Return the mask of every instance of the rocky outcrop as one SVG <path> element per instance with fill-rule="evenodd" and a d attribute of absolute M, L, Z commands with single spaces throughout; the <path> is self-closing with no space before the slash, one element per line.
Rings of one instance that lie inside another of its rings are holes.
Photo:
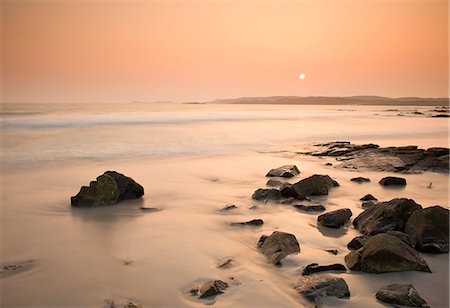
<path fill-rule="evenodd" d="M 292 185 L 293 188 L 298 195 L 308 196 L 313 195 L 328 195 L 329 189 L 333 187 L 339 186 L 338 182 L 332 179 L 327 175 L 316 175 L 311 176 L 300 181 Z"/>
<path fill-rule="evenodd" d="M 317 304 L 322 298 L 326 297 L 349 298 L 350 296 L 350 292 L 347 284 L 344 279 L 340 278 L 325 276 L 317 276 L 313 277 L 303 278 L 299 280 L 298 285 L 294 288 L 306 298 L 311 301 Z"/>
<path fill-rule="evenodd" d="M 71 197 L 71 205 L 75 207 L 93 207 L 113 205 L 123 200 L 141 198 L 144 194 L 144 190 L 142 186 L 137 183 L 131 178 L 114 171 L 108 171 L 99 177 L 94 181 L 90 182 L 89 186 L 85 186 L 81 187 L 80 192 L 75 196 Z"/>
<path fill-rule="evenodd" d="M 341 209 L 329 212 L 328 212 L 318 216 L 318 223 L 326 227 L 333 228 L 339 228 L 345 224 L 349 220 L 352 215 L 352 213 L 350 209 Z"/>
<path fill-rule="evenodd" d="M 359 215 L 353 220 L 353 224 L 357 230 L 366 235 L 373 235 L 378 233 L 390 231 L 390 230 L 403 232 L 407 221 L 414 211 L 422 209 L 422 207 L 410 199 L 402 198 L 394 199 L 388 202 L 383 202 L 379 203 L 374 207 L 367 209 Z"/>
<path fill-rule="evenodd" d="M 285 165 L 274 169 L 272 169 L 267 173 L 266 177 L 279 177 L 290 178 L 300 174 L 300 172 L 296 165 Z"/>
<path fill-rule="evenodd" d="M 380 185 L 387 186 L 404 186 L 407 184 L 406 179 L 400 177 L 396 177 L 390 176 L 389 177 L 385 177 L 380 180 L 379 183 Z"/>
<path fill-rule="evenodd" d="M 297 152 L 299 154 L 317 156 L 322 157 L 327 156 L 332 157 L 341 162 L 337 167 L 351 169 L 369 169 L 379 171 L 398 172 L 413 173 L 427 171 L 449 173 L 449 148 L 430 148 L 426 150 L 420 149 L 416 146 L 386 147 L 380 147 L 375 144 L 368 144 L 358 145 L 348 142 L 337 141 L 339 142 L 332 142 L 305 146 L 305 150 Z"/>
<path fill-rule="evenodd" d="M 399 239 L 391 235 L 381 233 L 368 238 L 361 248 L 355 251 L 351 251 L 345 258 L 346 265 L 349 269 L 357 271 L 362 271 L 370 273 L 377 273 L 396 272 L 412 270 L 431 272 L 425 260 L 412 248 Z"/>
<path fill-rule="evenodd" d="M 404 230 L 415 242 L 415 248 L 420 251 L 430 253 L 449 253 L 449 210 L 439 206 L 434 206 L 415 211 L 410 217 L 407 222 Z"/>
<path fill-rule="evenodd" d="M 300 246 L 295 236 L 292 234 L 287 233 L 278 231 L 274 231 L 270 236 L 263 235 L 258 242 L 258 246 L 261 252 L 268 258 L 270 263 L 277 265 L 281 265 L 281 261 L 287 256 L 291 254 L 295 254 L 300 252 Z"/>
<path fill-rule="evenodd" d="M 426 307 L 430 307 L 426 302 L 418 293 L 414 287 L 410 284 L 391 284 L 380 289 L 376 294 L 376 298 L 380 301 L 386 303 L 405 306 L 410 307 L 420 307 L 424 308 Z"/>

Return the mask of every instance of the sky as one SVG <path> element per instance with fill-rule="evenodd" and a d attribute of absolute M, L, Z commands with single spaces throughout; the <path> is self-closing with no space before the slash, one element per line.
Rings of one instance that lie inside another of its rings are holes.
<path fill-rule="evenodd" d="M 98 102 L 159 101 L 207 101 L 219 98 L 280 95 L 325 96 L 376 95 L 394 97 L 412 96 L 427 97 L 448 97 L 448 0 L 401 1 L 356 0 L 312 1 L 140 1 L 95 0 L 2 0 L 1 17 L 2 102 Z"/>

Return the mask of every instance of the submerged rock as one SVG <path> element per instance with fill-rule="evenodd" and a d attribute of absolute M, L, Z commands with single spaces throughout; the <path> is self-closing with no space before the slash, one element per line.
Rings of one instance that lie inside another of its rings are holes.
<path fill-rule="evenodd" d="M 290 254 L 295 254 L 300 252 L 300 246 L 295 236 L 292 234 L 287 233 L 278 231 L 274 231 L 270 236 L 263 235 L 258 242 L 258 246 L 263 254 L 268 258 L 270 263 L 277 265 L 281 265 L 281 260 Z"/>
<path fill-rule="evenodd" d="M 311 275 L 315 273 L 327 271 L 346 271 L 346 267 L 344 265 L 340 264 L 320 265 L 317 263 L 312 263 L 305 267 L 302 273 L 303 276 L 307 275 Z"/>
<path fill-rule="evenodd" d="M 142 186 L 137 183 L 132 179 L 114 171 L 108 171 L 99 177 L 94 181 L 90 182 L 89 186 L 85 186 L 81 187 L 80 192 L 75 196 L 71 197 L 71 205 L 75 207 L 92 207 L 112 205 L 116 204 L 122 200 L 139 198 L 144 195 L 144 190 Z"/>
<path fill-rule="evenodd" d="M 20 261 L 12 263 L 2 263 L 0 266 L 0 278 L 8 277 L 9 276 L 23 272 L 30 269 L 35 265 L 36 261 L 34 260 L 28 260 L 26 261 Z"/>
<path fill-rule="evenodd" d="M 279 187 L 283 185 L 284 184 L 289 183 L 285 180 L 283 180 L 272 178 L 267 181 L 266 186 L 273 187 Z"/>
<path fill-rule="evenodd" d="M 412 200 L 413 199 L 400 198 L 398 199 L 394 199 L 388 202 L 382 202 L 377 204 L 377 206 L 367 209 L 359 215 L 353 220 L 353 224 L 357 230 L 364 234 L 371 235 L 382 232 L 386 232 L 391 230 L 396 231 L 404 231 L 405 226 L 407 221 L 413 212 L 423 208 Z"/>
<path fill-rule="evenodd" d="M 431 272 L 425 260 L 413 249 L 402 241 L 395 237 L 384 233 L 371 236 L 363 245 L 363 247 L 355 251 L 351 251 L 345 258 L 346 265 L 351 270 L 368 272 L 369 273 L 377 273 L 396 272 L 412 270 Z"/>
<path fill-rule="evenodd" d="M 307 299 L 313 302 L 319 302 L 321 298 L 325 297 L 350 298 L 350 292 L 347 284 L 344 279 L 340 278 L 331 277 L 323 276 L 317 276 L 306 279 L 305 278 L 301 279 L 295 289 Z"/>
<path fill-rule="evenodd" d="M 322 212 L 326 210 L 326 208 L 322 205 L 310 205 L 294 204 L 293 206 L 297 209 L 301 211 L 308 212 Z"/>
<path fill-rule="evenodd" d="M 433 206 L 427 208 L 415 211 L 410 217 L 407 222 L 404 230 L 416 243 L 415 248 L 420 251 L 430 253 L 449 253 L 449 210 L 439 206 Z"/>
<path fill-rule="evenodd" d="M 350 209 L 346 208 L 347 209 L 341 209 L 325 213 L 319 216 L 317 220 L 318 220 L 319 224 L 320 224 L 326 227 L 333 228 L 339 228 L 345 224 L 349 220 L 352 215 L 352 213 Z"/>
<path fill-rule="evenodd" d="M 204 282 L 198 291 L 199 295 L 199 298 L 205 298 L 217 295 L 223 293 L 224 290 L 228 287 L 227 283 L 220 280 L 209 280 L 205 282 Z"/>
<path fill-rule="evenodd" d="M 260 226 L 264 223 L 262 219 L 255 219 L 245 222 L 239 222 L 229 224 L 232 226 L 242 226 L 246 225 L 255 226 Z"/>
<path fill-rule="evenodd" d="M 255 191 L 252 196 L 252 199 L 260 201 L 267 200 L 279 200 L 281 197 L 280 191 L 277 189 L 262 189 L 260 188 Z"/>
<path fill-rule="evenodd" d="M 229 204 L 227 205 L 219 210 L 219 211 L 224 212 L 226 212 L 232 210 L 237 209 L 237 206 L 233 204 Z"/>
<path fill-rule="evenodd" d="M 361 183 L 370 182 L 370 179 L 369 178 L 359 177 L 354 177 L 356 178 L 352 178 L 351 181 L 354 182 Z"/>
<path fill-rule="evenodd" d="M 292 185 L 292 186 L 298 195 L 308 196 L 309 195 L 327 195 L 330 188 L 334 187 L 339 186 L 339 183 L 332 179 L 327 175 L 316 175 L 311 176 L 300 181 Z"/>
<path fill-rule="evenodd" d="M 380 180 L 379 183 L 380 185 L 387 186 L 404 186 L 407 184 L 406 179 L 398 177 L 388 176 L 390 177 L 385 177 Z"/>
<path fill-rule="evenodd" d="M 374 195 L 368 194 L 360 198 L 360 201 L 378 201 L 378 199 L 373 196 Z"/>
<path fill-rule="evenodd" d="M 407 306 L 408 307 L 430 307 L 426 302 L 418 293 L 414 287 L 410 284 L 392 284 L 382 288 L 376 293 L 376 297 L 379 301 L 391 304 Z"/>
<path fill-rule="evenodd" d="M 279 177 L 290 178 L 300 174 L 300 172 L 296 165 L 285 165 L 274 169 L 272 169 L 267 173 L 266 177 Z"/>

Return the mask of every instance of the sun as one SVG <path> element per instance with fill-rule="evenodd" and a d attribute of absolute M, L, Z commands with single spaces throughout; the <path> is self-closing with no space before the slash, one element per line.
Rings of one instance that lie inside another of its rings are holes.
<path fill-rule="evenodd" d="M 300 80 L 304 80 L 305 79 L 305 75 L 306 74 L 303 73 L 299 74 L 299 78 Z"/>

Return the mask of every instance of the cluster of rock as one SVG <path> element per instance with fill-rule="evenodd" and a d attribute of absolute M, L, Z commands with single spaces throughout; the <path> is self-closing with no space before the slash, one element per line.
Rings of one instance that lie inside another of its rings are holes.
<path fill-rule="evenodd" d="M 337 166 L 342 168 L 357 169 L 363 168 L 381 171 L 398 172 L 413 173 L 427 171 L 449 173 L 449 148 L 434 147 L 426 149 L 420 149 L 416 146 L 386 147 L 381 147 L 373 143 L 360 145 L 352 144 L 346 140 L 326 143 L 316 144 L 308 146 L 306 150 L 297 152 L 299 154 L 316 156 L 321 157 L 333 157 L 341 163 Z"/>
<path fill-rule="evenodd" d="M 71 205 L 75 207 L 94 207 L 114 205 L 123 200 L 141 198 L 144 194 L 144 190 L 142 186 L 129 177 L 115 171 L 106 171 L 104 174 L 97 177 L 96 181 L 91 181 L 89 186 L 82 186 L 78 194 L 72 197 L 71 198 Z"/>

